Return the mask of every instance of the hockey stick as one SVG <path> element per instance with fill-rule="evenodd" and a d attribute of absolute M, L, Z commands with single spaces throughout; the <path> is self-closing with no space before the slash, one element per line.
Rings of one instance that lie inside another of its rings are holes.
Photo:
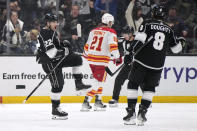
<path fill-rule="evenodd" d="M 112 71 L 108 68 L 110 67 L 105 67 L 105 71 L 112 77 L 121 69 L 126 65 L 124 64 L 122 64 L 113 74 Z M 144 43 L 146 44 L 142 44 L 144 45 L 140 47 L 133 55 L 134 56 L 135 55 L 144 47 L 151 41 L 153 37 L 152 36 L 148 39 L 149 40 Z M 131 63 L 132 63 L 132 62 L 131 61 Z"/>
<path fill-rule="evenodd" d="M 107 67 L 105 67 L 105 70 L 111 77 L 115 75 L 119 70 L 123 68 L 123 66 L 125 66 L 124 62 L 117 70 L 112 73 L 111 70 Z"/>
<path fill-rule="evenodd" d="M 105 71 L 111 76 L 115 75 L 125 64 L 122 64 L 113 74 L 112 71 L 107 67 L 105 67 Z M 85 58 L 88 56 L 84 53 L 86 55 L 83 55 L 83 53 L 75 52 L 74 53 L 81 56 Z M 111 58 L 110 61 L 113 61 Z"/>
<path fill-rule="evenodd" d="M 105 71 L 112 77 L 114 75 L 121 69 L 122 69 L 122 67 L 126 64 L 122 64 L 116 71 L 112 73 L 112 71 L 108 68 L 110 67 L 105 67 Z M 87 57 L 87 53 L 86 55 L 84 51 L 84 55 L 81 53 L 76 52 L 74 53 L 80 55 L 85 58 Z M 113 61 L 111 58 L 110 61 Z"/>
<path fill-rule="evenodd" d="M 62 62 L 66 57 L 66 56 L 62 58 L 57 64 L 50 72 L 50 73 L 45 76 L 40 82 L 32 91 L 26 98 L 23 102 L 23 103 L 27 103 L 26 102 L 32 95 L 40 86 L 46 79 L 48 76 L 52 74 L 52 72 L 56 71 L 55 70 Z"/>

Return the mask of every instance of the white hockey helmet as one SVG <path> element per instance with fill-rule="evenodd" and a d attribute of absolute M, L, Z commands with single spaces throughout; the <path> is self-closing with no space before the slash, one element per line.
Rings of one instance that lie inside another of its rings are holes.
<path fill-rule="evenodd" d="M 102 17 L 102 23 L 103 23 L 108 25 L 111 20 L 112 24 L 114 23 L 114 18 L 111 14 L 107 13 L 105 13 Z"/>

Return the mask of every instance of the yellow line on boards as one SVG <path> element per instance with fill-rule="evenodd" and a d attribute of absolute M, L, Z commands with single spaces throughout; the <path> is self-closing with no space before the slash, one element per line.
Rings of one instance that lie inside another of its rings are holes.
<path fill-rule="evenodd" d="M 153 103 L 197 103 L 197 96 L 154 96 L 153 101 Z M 18 103 L 22 103 L 26 97 L 27 96 L 2 96 L 2 98 L 1 102 L 4 104 Z M 62 96 L 61 98 L 61 102 L 64 103 L 82 103 L 84 99 L 84 96 Z M 50 97 L 48 96 L 33 96 L 29 98 L 29 100 L 25 103 L 50 103 Z M 119 102 L 122 103 L 126 103 L 127 101 L 127 97 L 125 96 L 120 96 L 120 98 Z M 102 100 L 106 103 L 113 97 L 110 96 L 103 96 Z M 141 97 L 140 96 L 138 102 L 140 102 Z M 94 98 L 93 100 L 90 102 L 94 102 Z"/>

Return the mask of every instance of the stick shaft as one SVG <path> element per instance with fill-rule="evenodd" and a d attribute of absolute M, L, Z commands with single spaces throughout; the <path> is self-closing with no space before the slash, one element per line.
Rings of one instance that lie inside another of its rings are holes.
<path fill-rule="evenodd" d="M 126 65 L 124 63 L 111 75 L 113 76 L 114 75 L 121 69 Z"/>

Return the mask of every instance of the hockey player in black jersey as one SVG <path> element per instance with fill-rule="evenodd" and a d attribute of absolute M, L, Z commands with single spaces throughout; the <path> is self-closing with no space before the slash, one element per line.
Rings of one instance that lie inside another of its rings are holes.
<path fill-rule="evenodd" d="M 123 119 L 125 124 L 136 124 L 136 116 L 135 109 L 137 101 L 138 93 L 138 89 L 139 85 L 143 84 L 143 92 L 141 102 L 137 116 L 137 123 L 140 127 L 147 121 L 146 114 L 151 103 L 152 103 L 152 99 L 155 93 L 155 87 L 159 85 L 161 75 L 165 60 L 167 47 L 170 47 L 173 53 L 178 53 L 182 50 L 182 46 L 180 41 L 174 37 L 174 31 L 165 23 L 162 20 L 164 16 L 164 8 L 161 6 L 155 6 L 152 10 L 152 19 L 143 22 L 139 28 L 139 30 L 135 37 L 134 42 L 135 45 L 132 52 L 130 52 L 130 59 L 125 63 L 129 63 L 133 61 L 133 65 L 129 77 L 129 81 L 127 89 L 128 89 L 127 97 L 128 101 L 128 107 L 126 108 L 127 114 Z"/>
<path fill-rule="evenodd" d="M 124 83 L 127 78 L 128 80 L 128 75 L 130 71 L 131 67 L 131 65 L 126 64 L 120 71 L 115 80 L 113 92 L 112 98 L 109 102 L 109 106 L 112 107 L 117 107 L 118 105 L 119 97 L 122 86 Z M 122 38 L 121 36 L 118 40 L 118 46 L 120 53 L 121 56 L 125 56 L 124 57 L 126 60 L 129 54 L 130 50 L 132 50 L 133 46 L 132 40 L 133 42 L 134 37 L 133 35 L 134 31 L 133 27 L 125 26 L 124 28 L 123 26 L 122 33 Z"/>
<path fill-rule="evenodd" d="M 45 17 L 45 22 L 46 26 L 43 29 L 42 28 L 38 37 L 38 42 L 37 59 L 38 63 L 41 63 L 43 69 L 47 74 L 52 73 L 49 75 L 49 79 L 52 87 L 51 91 L 52 113 L 53 116 L 52 119 L 67 119 L 67 117 L 68 113 L 61 111 L 60 106 L 60 94 L 62 91 L 64 83 L 64 80 L 62 70 L 63 67 L 72 67 L 73 75 L 73 76 L 75 80 L 76 90 L 78 91 L 83 89 L 87 89 L 91 87 L 90 85 L 84 85 L 82 81 L 82 75 L 79 68 L 82 64 L 82 57 L 72 52 L 69 47 L 69 43 L 66 39 L 62 42 L 59 41 L 58 34 L 56 31 L 56 28 L 58 24 L 57 21 L 57 16 L 52 14 L 46 14 Z M 62 61 L 61 62 L 57 68 L 51 73 L 51 72 L 54 68 L 60 61 Z"/>

